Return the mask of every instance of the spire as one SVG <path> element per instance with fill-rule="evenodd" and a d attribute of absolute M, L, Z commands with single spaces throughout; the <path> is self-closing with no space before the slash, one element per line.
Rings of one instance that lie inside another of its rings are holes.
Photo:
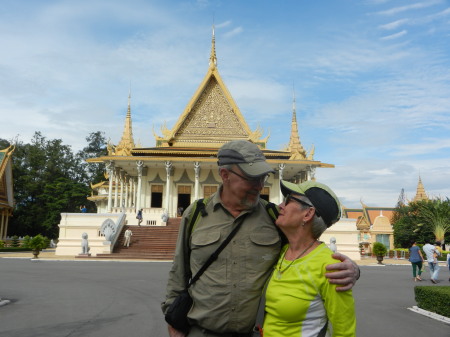
<path fill-rule="evenodd" d="M 215 27 L 213 23 L 212 32 L 212 41 L 211 52 L 210 56 L 209 63 L 210 68 L 215 68 L 217 65 L 217 60 L 215 48 Z"/>
<path fill-rule="evenodd" d="M 123 134 L 121 139 L 119 143 L 116 147 L 115 152 L 116 155 L 129 156 L 131 155 L 131 151 L 135 146 L 133 138 L 132 128 L 131 111 L 131 90 L 130 88 L 128 99 L 128 108 L 126 116 Z"/>
<path fill-rule="evenodd" d="M 420 176 L 419 174 L 419 179 L 417 187 L 416 194 L 413 200 L 414 202 L 416 201 L 429 200 L 428 196 L 427 196 Z"/>
<path fill-rule="evenodd" d="M 298 131 L 298 126 L 296 116 L 296 108 L 295 91 L 293 88 L 293 109 L 292 120 L 290 140 L 289 142 L 288 149 L 291 153 L 291 155 L 290 159 L 306 159 L 306 152 L 301 144 Z"/>

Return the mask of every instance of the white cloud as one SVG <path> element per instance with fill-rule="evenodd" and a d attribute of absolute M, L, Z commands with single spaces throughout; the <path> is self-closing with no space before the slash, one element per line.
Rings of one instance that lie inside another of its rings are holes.
<path fill-rule="evenodd" d="M 407 30 L 403 30 L 397 33 L 382 37 L 381 39 L 384 40 L 391 40 L 396 39 L 403 36 L 407 34 L 408 32 Z"/>

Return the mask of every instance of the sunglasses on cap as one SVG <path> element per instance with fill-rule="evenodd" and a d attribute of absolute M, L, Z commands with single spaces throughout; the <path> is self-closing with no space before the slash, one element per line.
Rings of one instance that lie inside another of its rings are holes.
<path fill-rule="evenodd" d="M 231 169 L 228 169 L 228 171 L 234 174 L 242 179 L 251 183 L 260 183 L 264 184 L 268 179 L 269 175 L 268 174 L 261 176 L 253 178 L 239 174 Z"/>
<path fill-rule="evenodd" d="M 314 209 L 314 206 L 298 198 L 294 197 L 290 194 L 287 194 L 284 199 L 284 202 L 285 206 L 288 205 L 291 200 L 293 200 L 299 203 L 309 207 L 313 207 Z"/>

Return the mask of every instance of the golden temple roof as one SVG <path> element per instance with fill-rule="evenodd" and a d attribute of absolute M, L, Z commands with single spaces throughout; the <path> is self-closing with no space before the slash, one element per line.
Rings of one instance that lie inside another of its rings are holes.
<path fill-rule="evenodd" d="M 163 136 L 159 136 L 155 135 L 157 147 L 206 148 L 213 148 L 217 150 L 225 143 L 232 140 L 242 139 L 251 141 L 262 148 L 266 148 L 267 138 L 261 140 L 262 132 L 259 128 L 254 131 L 250 129 L 237 105 L 229 92 L 220 75 L 217 66 L 217 59 L 215 49 L 215 37 L 213 28 L 211 53 L 209 60 L 209 68 L 203 80 L 184 110 L 174 127 L 170 130 L 164 125 L 161 130 Z"/>
<path fill-rule="evenodd" d="M 415 197 L 413 198 L 413 202 L 425 200 L 429 200 L 429 199 L 426 193 L 420 176 L 419 175 L 419 179 L 418 183 Z"/>
<path fill-rule="evenodd" d="M 108 153 L 113 151 L 115 155 L 120 156 L 131 156 L 131 152 L 135 145 L 133 137 L 132 129 L 131 110 L 130 104 L 131 98 L 131 91 L 128 97 L 128 107 L 125 122 L 124 129 L 121 140 L 117 146 L 115 146 L 113 150 L 108 146 Z"/>

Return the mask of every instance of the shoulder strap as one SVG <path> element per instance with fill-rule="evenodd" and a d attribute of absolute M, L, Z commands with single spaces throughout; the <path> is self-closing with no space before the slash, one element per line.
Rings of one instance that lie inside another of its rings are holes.
<path fill-rule="evenodd" d="M 205 263 L 199 270 L 196 274 L 190 281 L 188 285 L 188 287 L 195 283 L 203 273 L 217 258 L 220 253 L 228 244 L 238 231 L 240 229 L 243 222 L 247 214 L 243 214 L 245 215 L 242 215 L 239 221 L 234 228 L 227 237 L 216 250 L 215 252 L 211 254 L 211 255 Z"/>
<path fill-rule="evenodd" d="M 266 210 L 268 214 L 272 219 L 274 224 L 279 215 L 279 211 L 278 207 L 275 203 L 269 202 L 264 199 L 260 199 Z M 281 243 L 283 247 L 288 241 L 286 237 L 283 232 L 279 229 L 279 227 L 275 225 L 281 239 Z"/>
<path fill-rule="evenodd" d="M 190 268 L 190 262 L 189 264 L 190 259 L 189 238 L 193 230 L 193 229 L 197 222 L 201 213 L 202 217 L 207 215 L 205 208 L 205 204 L 208 202 L 209 198 L 199 199 L 194 201 L 193 210 L 190 215 L 188 224 L 185 226 L 183 235 L 184 239 L 185 251 L 185 255 L 184 253 L 185 259 L 184 263 L 185 265 L 185 280 L 186 286 L 187 288 L 192 275 Z"/>

